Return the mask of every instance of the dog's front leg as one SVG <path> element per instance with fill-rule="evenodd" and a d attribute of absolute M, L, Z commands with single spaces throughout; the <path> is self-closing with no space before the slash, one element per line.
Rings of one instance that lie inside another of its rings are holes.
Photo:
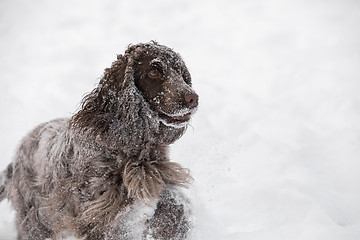
<path fill-rule="evenodd" d="M 111 230 L 106 235 L 105 239 L 110 240 L 143 240 L 143 233 L 146 227 L 146 223 L 149 219 L 153 217 L 155 210 L 157 201 L 152 201 L 154 202 L 146 203 L 139 202 L 128 207 L 125 212 L 123 212 L 116 217 L 114 224 Z"/>
<path fill-rule="evenodd" d="M 193 226 L 192 214 L 190 201 L 188 199 L 182 192 L 178 187 L 169 186 L 160 194 L 160 198 L 157 204 L 155 212 L 152 218 L 147 222 L 147 226 L 144 235 L 144 239 L 169 240 L 180 240 L 187 239 Z"/>

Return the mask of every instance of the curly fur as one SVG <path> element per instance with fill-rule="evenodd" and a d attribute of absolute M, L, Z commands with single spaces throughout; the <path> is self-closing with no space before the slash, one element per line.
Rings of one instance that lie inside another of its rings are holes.
<path fill-rule="evenodd" d="M 70 119 L 57 119 L 40 125 L 26 136 L 19 147 L 14 160 L 0 176 L 0 200 L 6 196 L 11 200 L 17 215 L 18 240 L 28 239 L 39 240 L 60 238 L 64 232 L 89 240 L 108 239 L 170 239 L 185 239 L 191 227 L 189 202 L 178 188 L 188 186 L 192 179 L 189 171 L 168 158 L 168 145 L 180 138 L 186 129 L 188 117 L 196 111 L 198 98 L 191 86 L 190 74 L 180 56 L 171 49 L 153 42 L 142 44 L 130 45 L 124 55 L 118 55 L 116 61 L 105 72 L 97 87 L 84 97 L 80 110 Z M 163 64 L 161 78 L 149 81 L 148 71 L 154 62 Z M 156 88 L 163 91 L 154 91 L 155 82 L 159 82 Z"/>

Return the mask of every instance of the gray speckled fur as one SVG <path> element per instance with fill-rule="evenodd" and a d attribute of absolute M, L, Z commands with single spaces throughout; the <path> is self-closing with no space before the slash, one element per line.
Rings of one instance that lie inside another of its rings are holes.
<path fill-rule="evenodd" d="M 151 110 L 149 105 L 134 84 L 135 61 L 139 61 L 146 51 L 156 52 L 177 63 L 180 68 L 185 66 L 180 57 L 170 49 L 153 42 L 145 44 L 131 45 L 124 56 L 120 55 L 111 68 L 107 69 L 97 88 L 84 98 L 82 109 L 70 119 L 57 119 L 40 125 L 28 134 L 23 140 L 17 151 L 13 161 L 0 177 L 0 201 L 7 195 L 16 211 L 18 240 L 35 240 L 58 239 L 65 232 L 87 240 L 114 239 L 118 240 L 143 239 L 185 239 L 191 227 L 189 202 L 181 192 L 180 187 L 187 186 L 191 178 L 188 170 L 169 160 L 167 151 L 169 145 L 182 136 L 187 126 L 176 128 L 162 124 L 156 112 Z"/>

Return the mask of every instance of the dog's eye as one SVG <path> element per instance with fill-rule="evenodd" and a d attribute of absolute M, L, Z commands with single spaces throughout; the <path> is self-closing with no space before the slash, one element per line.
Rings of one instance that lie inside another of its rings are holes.
<path fill-rule="evenodd" d="M 148 74 L 148 78 L 149 77 L 153 79 L 157 79 L 161 78 L 162 75 L 161 74 L 159 70 L 155 69 L 151 70 Z"/>

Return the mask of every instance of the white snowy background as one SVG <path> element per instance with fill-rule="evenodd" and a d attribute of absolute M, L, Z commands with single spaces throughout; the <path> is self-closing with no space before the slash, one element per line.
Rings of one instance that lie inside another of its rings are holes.
<path fill-rule="evenodd" d="M 184 137 L 172 146 L 171 158 L 191 169 L 195 181 L 188 193 L 193 199 L 197 224 L 194 240 L 356 240 L 360 239 L 360 1 L 352 0 L 202 0 L 151 1 L 131 0 L 32 0 L 0 0 L 0 168 L 4 169 L 10 161 L 21 138 L 37 124 L 58 117 L 71 116 L 76 110 L 83 95 L 91 90 L 118 53 L 123 53 L 129 43 L 147 42 L 152 39 L 172 47 L 182 55 L 193 77 L 193 84 L 200 96 L 200 107 Z M 15 238 L 14 214 L 9 203 L 5 201 L 0 204 L 0 240 L 10 240 Z"/>

